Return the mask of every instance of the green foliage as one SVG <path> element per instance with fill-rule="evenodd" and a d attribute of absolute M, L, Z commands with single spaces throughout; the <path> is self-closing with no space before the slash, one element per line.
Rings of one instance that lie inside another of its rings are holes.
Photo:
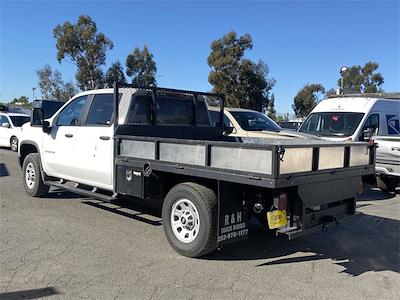
<path fill-rule="evenodd" d="M 376 71 L 380 65 L 378 63 L 369 61 L 364 66 L 356 65 L 350 67 L 344 72 L 343 77 L 343 82 L 344 90 L 347 91 L 366 93 L 370 93 L 383 92 L 381 86 L 384 82 L 384 79 L 381 73 L 377 73 Z M 337 82 L 339 87 L 341 86 L 341 78 L 339 78 Z"/>
<path fill-rule="evenodd" d="M 294 98 L 294 103 L 292 107 L 297 117 L 306 117 L 317 104 L 325 93 L 324 87 L 320 84 L 306 84 L 297 94 Z"/>
<path fill-rule="evenodd" d="M 273 93 L 272 92 L 271 98 L 269 100 L 267 110 L 267 114 L 271 119 L 275 120 L 277 119 L 275 107 L 275 97 Z"/>
<path fill-rule="evenodd" d="M 18 98 L 14 98 L 10 103 L 11 104 L 17 104 L 22 106 L 26 106 L 30 105 L 29 98 L 25 96 L 22 96 Z"/>
<path fill-rule="evenodd" d="M 155 61 L 153 59 L 153 55 L 148 49 L 145 45 L 142 51 L 138 48 L 134 48 L 133 52 L 128 55 L 126 60 L 126 64 L 127 70 L 126 72 L 128 76 L 132 77 L 132 84 L 139 86 L 156 86 L 156 75 L 157 69 Z"/>
<path fill-rule="evenodd" d="M 253 47 L 251 35 L 247 34 L 237 37 L 236 32 L 232 31 L 211 43 L 211 51 L 208 57 L 208 63 L 211 69 L 208 79 L 213 86 L 213 92 L 225 94 L 228 106 L 233 107 L 237 107 L 248 108 L 260 111 L 264 110 L 268 102 L 269 92 L 275 84 L 275 80 L 267 78 L 269 71 L 268 66 L 260 60 L 257 64 L 248 59 L 244 58 L 245 52 Z"/>
<path fill-rule="evenodd" d="M 65 102 L 75 95 L 78 91 L 73 83 L 69 81 L 65 83 L 62 78 L 61 73 L 57 70 L 52 70 L 51 65 L 46 65 L 40 69 L 36 71 L 38 78 L 38 84 L 43 98 L 48 99 L 52 99 Z"/>
<path fill-rule="evenodd" d="M 60 63 L 67 58 L 77 66 L 76 78 L 79 88 L 83 90 L 102 88 L 104 83 L 104 76 L 101 68 L 105 63 L 106 55 L 106 51 L 113 48 L 113 44 L 110 39 L 100 32 L 98 34 L 96 23 L 88 16 L 80 15 L 76 24 L 72 24 L 68 21 L 61 25 L 57 25 L 53 30 L 53 34 L 57 41 L 56 45 L 57 51 L 57 58 Z"/>
<path fill-rule="evenodd" d="M 106 74 L 105 81 L 105 82 L 108 87 L 112 87 L 114 82 L 117 82 L 126 83 L 126 80 L 122 66 L 119 61 L 117 61 L 111 65 Z"/>
<path fill-rule="evenodd" d="M 336 90 L 334 88 L 330 88 L 330 89 L 326 91 L 326 96 L 335 96 L 336 94 Z"/>

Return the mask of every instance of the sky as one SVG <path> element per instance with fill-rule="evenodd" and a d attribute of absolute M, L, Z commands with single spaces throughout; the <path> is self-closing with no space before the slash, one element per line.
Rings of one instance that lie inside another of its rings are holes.
<path fill-rule="evenodd" d="M 158 86 L 192 90 L 209 91 L 211 87 L 207 80 L 210 69 L 207 63 L 211 42 L 233 29 L 239 36 L 249 32 L 253 39 L 253 49 L 246 53 L 246 57 L 255 61 L 262 60 L 269 65 L 269 75 L 278 81 L 272 91 L 275 95 L 276 109 L 280 113 L 292 112 L 291 106 L 295 95 L 307 83 L 320 83 L 328 89 L 336 86 L 341 66 L 362 65 L 369 61 L 376 61 L 385 79 L 383 87 L 386 91 L 400 91 L 400 1 L 196 1 L 0 1 L 0 102 L 5 102 L 24 95 L 32 99 L 32 88 L 38 85 L 36 71 L 47 63 L 61 71 L 64 80 L 75 80 L 75 66 L 69 62 L 57 63 L 55 41 L 52 31 L 55 26 L 66 21 L 75 23 L 79 15 L 89 15 L 96 23 L 99 30 L 112 40 L 114 48 L 107 52 L 107 61 L 104 71 L 113 62 L 119 60 L 124 64 L 127 56 L 134 48 L 147 45 L 154 56 L 158 70 Z M 36 96 L 41 96 L 37 89 Z"/>

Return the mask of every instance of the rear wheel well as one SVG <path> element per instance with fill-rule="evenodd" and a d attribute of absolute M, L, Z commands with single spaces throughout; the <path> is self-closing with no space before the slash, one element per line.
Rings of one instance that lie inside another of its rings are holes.
<path fill-rule="evenodd" d="M 24 161 L 27 155 L 28 155 L 31 153 L 38 153 L 38 150 L 36 146 L 32 144 L 22 144 L 20 147 L 20 154 L 19 158 L 20 166 L 22 167 Z"/>

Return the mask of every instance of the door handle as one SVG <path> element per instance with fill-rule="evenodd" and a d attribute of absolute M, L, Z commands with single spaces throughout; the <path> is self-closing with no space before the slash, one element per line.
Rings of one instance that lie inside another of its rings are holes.
<path fill-rule="evenodd" d="M 70 133 L 66 133 L 65 136 L 65 137 L 70 138 L 74 137 L 72 136 L 74 135 Z"/>
<path fill-rule="evenodd" d="M 395 151 L 400 151 L 400 147 L 392 147 L 392 149 L 390 150 Z"/>
<path fill-rule="evenodd" d="M 102 140 L 108 140 L 111 138 L 108 136 L 100 136 L 99 138 Z"/>

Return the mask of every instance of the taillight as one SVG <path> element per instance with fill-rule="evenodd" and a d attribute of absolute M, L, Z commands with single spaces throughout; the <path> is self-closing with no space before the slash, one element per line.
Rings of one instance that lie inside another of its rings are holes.
<path fill-rule="evenodd" d="M 288 200 L 287 193 L 285 192 L 283 192 L 279 194 L 279 196 L 274 198 L 274 206 L 280 210 L 286 210 L 287 206 L 287 198 Z"/>

